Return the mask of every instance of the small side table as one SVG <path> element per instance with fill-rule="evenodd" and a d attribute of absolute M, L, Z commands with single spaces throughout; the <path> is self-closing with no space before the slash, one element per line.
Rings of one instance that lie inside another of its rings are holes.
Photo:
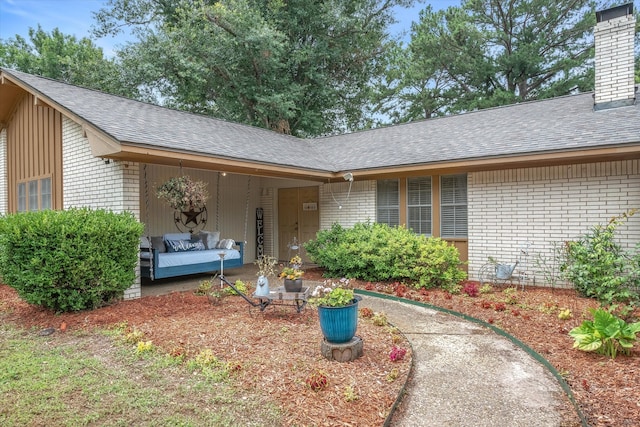
<path fill-rule="evenodd" d="M 259 301 L 260 310 L 263 311 L 270 305 L 288 305 L 295 308 L 298 313 L 299 313 L 303 310 L 307 303 L 309 294 L 309 287 L 303 287 L 300 292 L 287 292 L 283 286 L 270 290 L 269 295 L 260 295 L 252 294 L 252 297 Z"/>

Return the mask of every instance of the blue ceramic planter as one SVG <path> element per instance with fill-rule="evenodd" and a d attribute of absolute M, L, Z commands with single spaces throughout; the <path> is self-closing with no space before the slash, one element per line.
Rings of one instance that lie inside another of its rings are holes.
<path fill-rule="evenodd" d="M 318 311 L 321 330 L 326 340 L 332 343 L 343 343 L 347 342 L 353 338 L 357 329 L 358 313 L 358 302 L 361 298 L 357 296 L 350 305 L 343 307 L 338 307 L 318 306 Z"/>

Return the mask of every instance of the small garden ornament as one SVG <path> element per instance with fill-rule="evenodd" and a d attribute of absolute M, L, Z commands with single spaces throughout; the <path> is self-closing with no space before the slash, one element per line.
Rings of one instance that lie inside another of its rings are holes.
<path fill-rule="evenodd" d="M 255 296 L 268 296 L 270 291 L 269 286 L 269 276 L 275 277 L 275 272 L 274 268 L 278 261 L 275 258 L 267 256 L 260 256 L 254 263 L 258 268 L 257 274 L 258 278 L 256 284 Z"/>

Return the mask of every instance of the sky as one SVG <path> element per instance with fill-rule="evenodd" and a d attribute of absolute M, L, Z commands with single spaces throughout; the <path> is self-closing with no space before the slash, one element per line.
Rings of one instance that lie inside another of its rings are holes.
<path fill-rule="evenodd" d="M 28 40 L 28 32 L 30 27 L 36 29 L 39 23 L 45 32 L 50 33 L 54 28 L 58 28 L 64 35 L 72 35 L 79 39 L 83 37 L 90 37 L 90 30 L 94 21 L 92 13 L 97 11 L 108 3 L 108 0 L 0 0 L 0 38 L 4 41 L 18 34 Z M 460 0 L 432 0 L 417 2 L 413 8 L 407 9 L 397 9 L 396 20 L 401 21 L 390 29 L 395 36 L 406 32 L 405 40 L 407 40 L 412 21 L 418 21 L 419 11 L 423 9 L 427 3 L 437 9 L 460 5 Z M 113 57 L 114 51 L 128 41 L 133 40 L 128 36 L 124 35 L 117 38 L 105 37 L 94 41 L 96 45 L 102 48 L 106 57 Z"/>

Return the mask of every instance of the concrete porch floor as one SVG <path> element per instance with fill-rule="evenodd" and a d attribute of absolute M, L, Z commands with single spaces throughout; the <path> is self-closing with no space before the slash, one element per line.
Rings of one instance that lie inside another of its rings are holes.
<path fill-rule="evenodd" d="M 143 278 L 141 284 L 141 297 L 162 295 L 174 292 L 180 292 L 184 291 L 195 290 L 202 281 L 215 277 L 213 273 L 205 273 L 200 274 L 153 280 Z M 227 280 L 233 283 L 238 280 L 245 282 L 250 282 L 255 285 L 257 278 L 257 266 L 251 263 L 238 268 L 225 269 L 224 273 Z M 269 279 L 273 281 L 279 279 Z"/>

